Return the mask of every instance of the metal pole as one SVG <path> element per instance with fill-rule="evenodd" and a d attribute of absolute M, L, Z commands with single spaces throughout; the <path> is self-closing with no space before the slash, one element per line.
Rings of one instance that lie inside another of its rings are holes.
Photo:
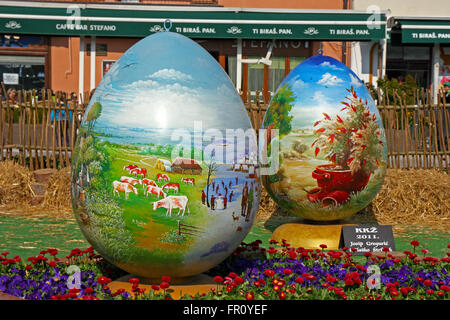
<path fill-rule="evenodd" d="M 237 39 L 237 49 L 236 74 L 236 88 L 239 93 L 242 87 L 242 39 Z"/>
<path fill-rule="evenodd" d="M 96 77 L 96 38 L 95 36 L 91 36 L 90 51 L 91 56 L 90 65 L 90 90 L 93 90 L 96 86 L 95 75 Z"/>
<path fill-rule="evenodd" d="M 433 52 L 432 57 L 433 57 L 432 66 L 432 80 L 433 104 L 437 104 L 438 97 L 439 83 L 440 58 L 440 43 L 435 43 L 433 48 Z"/>
<path fill-rule="evenodd" d="M 78 99 L 84 92 L 84 47 L 85 45 L 84 36 L 80 36 L 80 42 L 79 61 L 79 77 L 78 92 L 79 90 Z"/>

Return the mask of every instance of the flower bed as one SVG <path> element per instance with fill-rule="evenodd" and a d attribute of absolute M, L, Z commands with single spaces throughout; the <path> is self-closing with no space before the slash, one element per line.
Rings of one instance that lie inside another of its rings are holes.
<path fill-rule="evenodd" d="M 419 241 L 411 241 L 411 251 L 405 251 L 406 258 L 396 260 L 386 249 L 383 256 L 374 256 L 367 252 L 364 257 L 355 258 L 348 248 L 337 251 L 327 251 L 325 245 L 316 250 L 300 248 L 291 248 L 285 240 L 280 244 L 273 241 L 268 249 L 260 247 L 260 239 L 249 244 L 242 243 L 227 260 L 208 272 L 218 285 L 209 292 L 193 296 L 185 295 L 183 299 L 274 299 L 377 300 L 394 299 L 429 300 L 446 300 L 450 298 L 449 252 L 445 257 L 439 258 L 429 256 L 426 249 L 418 251 Z M 65 300 L 80 299 L 84 300 L 107 299 L 117 300 L 128 299 L 170 299 L 170 277 L 163 276 L 159 285 L 153 285 L 149 293 L 139 286 L 139 279 L 133 278 L 129 280 L 132 285 L 132 293 L 122 289 L 112 292 L 108 286 L 112 279 L 122 276 L 124 272 L 109 264 L 90 247 L 86 250 L 74 249 L 63 261 L 57 257 L 58 251 L 54 249 L 42 250 L 38 256 L 29 258 L 24 261 L 20 257 L 8 258 L 8 251 L 0 255 L 0 292 L 28 299 L 38 300 L 42 299 Z M 73 265 L 78 267 L 80 276 L 78 286 L 73 274 Z M 374 271 L 380 270 L 379 278 Z"/>

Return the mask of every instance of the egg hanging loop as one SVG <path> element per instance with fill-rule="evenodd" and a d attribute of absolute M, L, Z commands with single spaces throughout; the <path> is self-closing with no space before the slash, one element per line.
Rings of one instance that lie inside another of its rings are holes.
<path fill-rule="evenodd" d="M 172 21 L 170 19 L 166 19 L 164 22 L 163 26 L 165 31 L 165 32 L 169 32 L 172 26 Z"/>

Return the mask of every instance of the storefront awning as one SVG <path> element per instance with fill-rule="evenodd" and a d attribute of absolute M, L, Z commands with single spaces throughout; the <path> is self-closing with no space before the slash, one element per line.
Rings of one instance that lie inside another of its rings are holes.
<path fill-rule="evenodd" d="M 103 4 L 1 1 L 0 6 L 0 33 L 39 34 L 73 36 L 86 35 L 116 37 L 144 37 L 150 34 L 164 30 L 163 24 L 166 19 L 170 19 L 172 23 L 171 31 L 193 38 L 295 39 L 306 40 L 377 40 L 385 38 L 386 16 L 384 12 L 375 15 L 363 11 L 347 10 L 299 10 L 277 9 L 253 9 L 187 6 L 157 6 L 137 4 Z"/>
<path fill-rule="evenodd" d="M 412 18 L 395 18 L 401 27 L 402 43 L 450 43 L 450 17 L 442 18 Z"/>

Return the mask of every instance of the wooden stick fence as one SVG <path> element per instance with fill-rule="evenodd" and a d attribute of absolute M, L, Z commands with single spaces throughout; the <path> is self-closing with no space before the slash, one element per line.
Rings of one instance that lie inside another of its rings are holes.
<path fill-rule="evenodd" d="M 200 228 L 195 226 L 183 224 L 182 224 L 179 219 L 177 222 L 178 224 L 178 235 L 182 235 L 183 234 L 193 236 L 197 236 L 205 232 Z"/>
<path fill-rule="evenodd" d="M 395 91 L 385 92 L 378 90 L 375 94 L 377 105 L 384 126 L 387 141 L 388 161 L 388 168 L 422 168 L 426 169 L 433 168 L 448 169 L 450 165 L 449 130 L 450 124 L 450 103 L 446 103 L 445 93 L 440 91 L 437 104 L 432 104 L 432 91 L 421 88 L 413 92 L 414 104 L 408 106 L 406 94 Z M 269 102 L 264 100 L 262 93 L 258 91 L 252 102 L 244 97 L 250 97 L 250 91 L 246 95 L 240 94 L 243 99 L 253 127 L 259 129 L 264 118 Z"/>
<path fill-rule="evenodd" d="M 17 101 L 9 102 L 5 87 L 2 82 L 2 93 L 0 97 L 0 160 L 13 160 L 32 169 L 65 167 L 70 165 L 72 153 L 81 120 L 88 103 L 89 92 L 82 95 L 80 102 L 67 99 L 65 94 L 58 93 L 53 97 L 50 90 L 42 90 L 18 91 Z M 432 103 L 432 92 L 422 88 L 413 92 L 413 104 L 407 104 L 407 94 L 396 91 L 384 92 L 380 90 L 371 93 L 376 97 L 377 105 L 384 125 L 387 142 L 388 160 L 388 168 L 433 168 L 448 169 L 450 165 L 449 133 L 450 129 L 450 103 L 446 103 L 444 92 L 439 92 L 437 104 Z M 256 129 L 260 128 L 269 103 L 260 90 L 250 101 L 250 92 L 242 95 L 252 126 Z"/>
<path fill-rule="evenodd" d="M 17 91 L 17 100 L 10 101 L 4 86 L 2 82 L 2 93 L 0 97 L 0 160 L 13 160 L 22 165 L 28 166 L 32 170 L 44 168 L 61 168 L 70 165 L 71 157 L 77 134 L 87 102 L 83 99 L 80 103 L 67 99 L 66 95 L 58 92 L 54 97 L 50 90 L 30 91 L 21 90 Z"/>

